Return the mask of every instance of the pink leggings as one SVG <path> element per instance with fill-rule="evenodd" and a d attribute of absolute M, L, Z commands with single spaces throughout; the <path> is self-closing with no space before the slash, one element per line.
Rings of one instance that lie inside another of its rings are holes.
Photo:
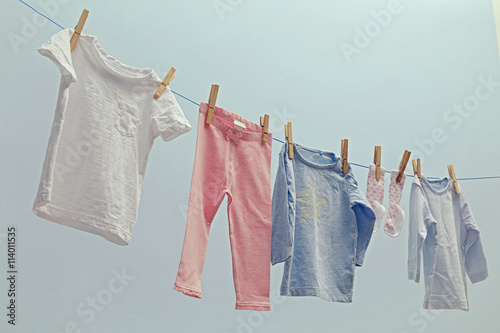
<path fill-rule="evenodd" d="M 271 225 L 271 189 L 270 170 L 272 146 L 272 133 L 266 142 L 262 142 L 262 127 L 222 108 L 216 107 L 211 125 L 204 124 L 208 107 L 207 103 L 202 103 L 199 112 L 196 152 L 190 194 L 187 223 L 181 259 L 174 289 L 192 297 L 201 298 L 201 277 L 206 254 L 209 231 L 213 219 L 225 195 L 228 195 L 229 234 L 231 246 L 234 284 L 236 295 L 236 310 L 269 311 Z M 235 119 L 245 124 L 247 129 L 241 131 L 233 127 Z"/>

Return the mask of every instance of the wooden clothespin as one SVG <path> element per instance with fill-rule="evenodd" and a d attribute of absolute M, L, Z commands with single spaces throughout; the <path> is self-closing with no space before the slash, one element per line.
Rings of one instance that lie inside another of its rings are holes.
<path fill-rule="evenodd" d="M 396 180 L 398 183 L 400 182 L 403 175 L 408 162 L 411 154 L 411 152 L 407 150 L 405 150 L 405 151 L 399 166 L 399 173 L 396 179 Z"/>
<path fill-rule="evenodd" d="M 343 165 L 343 173 L 346 174 L 347 174 L 348 170 L 348 161 L 347 163 L 348 157 L 348 139 L 342 139 L 341 142 L 341 154 Z"/>
<path fill-rule="evenodd" d="M 421 185 L 421 166 L 420 159 L 417 159 L 416 162 L 414 158 L 412 161 L 414 174 L 415 176 L 416 174 L 419 180 Z"/>
<path fill-rule="evenodd" d="M 458 195 L 460 192 L 460 191 L 456 177 L 455 170 L 453 165 L 448 165 L 448 168 L 449 174 L 452 179 L 455 190 L 455 191 Z"/>
<path fill-rule="evenodd" d="M 75 48 L 79 39 L 84 25 L 88 16 L 89 12 L 88 10 L 84 9 L 79 20 L 78 24 L 76 25 L 74 33 L 70 41 L 70 46 L 72 52 Z"/>
<path fill-rule="evenodd" d="M 159 98 L 162 94 L 166 88 L 166 86 L 172 82 L 175 77 L 174 72 L 175 74 L 176 69 L 172 67 L 171 68 L 167 74 L 164 79 L 159 86 L 154 95 L 154 97 Z"/>
<path fill-rule="evenodd" d="M 219 85 L 213 84 L 211 87 L 211 89 L 208 103 L 209 107 L 208 112 L 206 118 L 206 124 L 211 124 L 214 114 L 214 110 L 218 93 L 219 87 Z"/>
<path fill-rule="evenodd" d="M 374 157 L 374 162 L 373 162 L 376 167 L 376 180 L 380 180 L 381 174 L 381 168 L 380 170 L 381 162 L 381 146 L 375 146 Z"/>
<path fill-rule="evenodd" d="M 263 142 L 267 142 L 268 140 L 268 133 L 269 119 L 269 115 L 267 114 L 266 113 L 264 117 L 261 116 L 260 119 L 260 124 L 263 129 L 262 140 Z"/>
<path fill-rule="evenodd" d="M 289 123 L 285 124 L 285 135 L 286 141 L 288 144 L 288 155 L 290 159 L 293 159 L 294 157 L 293 145 L 292 126 L 291 122 L 287 122 Z"/>

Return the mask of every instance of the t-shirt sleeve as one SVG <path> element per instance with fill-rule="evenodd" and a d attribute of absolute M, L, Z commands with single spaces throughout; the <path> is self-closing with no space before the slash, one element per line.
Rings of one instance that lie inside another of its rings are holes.
<path fill-rule="evenodd" d="M 160 135 L 164 141 L 169 141 L 191 130 L 191 126 L 189 122 L 186 118 L 183 112 L 169 88 L 167 87 L 163 94 L 157 99 L 153 105 L 153 119 L 152 119 L 154 135 L 156 137 Z"/>
<path fill-rule="evenodd" d="M 43 44 L 38 48 L 38 52 L 42 55 L 47 57 L 53 61 L 59 69 L 62 76 L 65 78 L 69 79 L 69 82 L 76 82 L 77 78 L 73 65 L 72 60 L 72 56 L 70 46 L 70 41 L 73 34 L 73 29 L 65 29 L 53 35 L 48 41 Z"/>
<path fill-rule="evenodd" d="M 462 215 L 462 222 L 466 233 L 463 241 L 462 248 L 464 252 L 465 262 L 465 268 L 468 276 L 472 283 L 480 282 L 486 279 L 489 274 L 486 259 L 484 253 L 479 229 L 473 215 L 467 200 L 462 190 L 460 194 L 460 203 Z"/>
<path fill-rule="evenodd" d="M 349 196 L 350 204 L 356 218 L 357 235 L 356 250 L 356 255 L 355 262 L 356 266 L 362 266 L 367 248 L 372 236 L 376 217 L 374 212 L 366 198 L 358 187 L 358 184 L 352 174 L 352 172 L 349 168 L 349 173 L 346 177 L 346 189 Z"/>
<path fill-rule="evenodd" d="M 295 219 L 295 191 L 293 175 L 287 154 L 288 143 L 285 143 L 283 148 L 280 153 L 279 158 L 279 163 L 273 191 L 272 202 L 272 230 L 271 253 L 271 261 L 272 265 L 288 260 L 292 254 L 293 246 L 293 235 Z"/>

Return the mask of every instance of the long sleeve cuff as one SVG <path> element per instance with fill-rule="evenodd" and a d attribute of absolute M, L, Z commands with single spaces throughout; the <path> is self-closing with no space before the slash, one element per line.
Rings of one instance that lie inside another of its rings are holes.
<path fill-rule="evenodd" d="M 415 271 L 409 270 L 408 273 L 408 279 L 413 281 L 417 283 L 419 283 L 420 279 L 420 274 Z"/>
<path fill-rule="evenodd" d="M 356 260 L 355 265 L 358 267 L 362 267 L 364 260 L 365 254 L 364 252 L 361 254 L 356 256 Z"/>
<path fill-rule="evenodd" d="M 489 275 L 487 270 L 473 274 L 469 274 L 469 278 L 471 282 L 472 283 L 476 283 L 485 280 L 488 276 Z"/>
<path fill-rule="evenodd" d="M 292 248 L 289 248 L 285 250 L 278 253 L 276 253 L 272 254 L 271 259 L 272 266 L 273 265 L 283 262 L 290 258 L 292 254 Z"/>

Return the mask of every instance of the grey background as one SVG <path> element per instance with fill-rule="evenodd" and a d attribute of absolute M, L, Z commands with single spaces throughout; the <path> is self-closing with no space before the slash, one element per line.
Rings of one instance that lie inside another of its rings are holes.
<path fill-rule="evenodd" d="M 95 35 L 108 53 L 134 67 L 154 67 L 162 78 L 172 65 L 178 70 L 171 88 L 197 102 L 207 101 L 211 83 L 221 84 L 217 104 L 256 122 L 261 114 L 269 113 L 275 138 L 283 139 L 283 123 L 293 121 L 294 140 L 308 146 L 339 152 L 341 138 L 349 138 L 349 160 L 366 166 L 373 160 L 373 146 L 382 145 L 382 164 L 386 169 L 396 168 L 406 148 L 422 158 L 424 175 L 446 177 L 448 164 L 454 164 L 458 177 L 500 175 L 498 148 L 500 85 L 458 124 L 444 119 L 449 109 L 473 96 L 481 76 L 500 83 L 499 59 L 491 0 L 434 1 L 426 0 L 402 1 L 386 26 L 376 25 L 373 13 L 387 10 L 389 1 L 255 1 L 232 0 L 210 1 L 108 1 L 34 0 L 28 2 L 65 27 L 75 27 L 83 7 L 91 11 L 83 32 Z M 498 332 L 500 252 L 498 206 L 500 180 L 461 181 L 461 185 L 468 198 L 479 225 L 491 275 L 486 281 L 469 286 L 470 311 L 422 311 L 424 285 L 406 279 L 407 219 L 400 236 L 394 240 L 381 231 L 373 236 L 363 267 L 356 272 L 353 304 L 330 303 L 314 298 L 282 298 L 277 296 L 282 274 L 281 264 L 271 269 L 272 313 L 234 311 L 235 303 L 225 201 L 213 223 L 203 277 L 203 300 L 188 298 L 172 289 L 181 253 L 195 147 L 196 129 L 168 143 L 157 140 L 151 152 L 140 204 L 139 216 L 130 246 L 120 247 L 96 236 L 40 219 L 31 212 L 53 119 L 59 81 L 58 69 L 35 49 L 61 28 L 41 19 L 19 1 L 2 1 L 0 25 L 1 74 L 0 81 L 2 120 L 0 124 L 1 157 L 0 172 L 0 270 L 6 272 L 6 225 L 15 225 L 18 230 L 18 315 L 16 328 L 6 324 L 7 279 L 0 279 L 1 331 L 14 332 L 376 332 Z M 355 42 L 356 28 L 363 29 L 372 27 L 370 42 L 349 58 L 340 49 Z M 132 278 L 116 293 L 109 293 L 109 285 L 123 269 Z M 178 97 L 187 118 L 196 127 L 197 106 Z M 91 317 L 87 303 L 98 295 L 107 302 Z M 364 192 L 367 170 L 354 166 L 354 172 Z M 280 143 L 273 142 L 272 182 L 274 178 Z M 408 212 L 409 188 L 405 187 L 401 206 Z M 436 128 L 442 132 L 440 142 L 429 143 Z M 24 39 L 17 46 L 11 42 L 14 35 Z"/>

